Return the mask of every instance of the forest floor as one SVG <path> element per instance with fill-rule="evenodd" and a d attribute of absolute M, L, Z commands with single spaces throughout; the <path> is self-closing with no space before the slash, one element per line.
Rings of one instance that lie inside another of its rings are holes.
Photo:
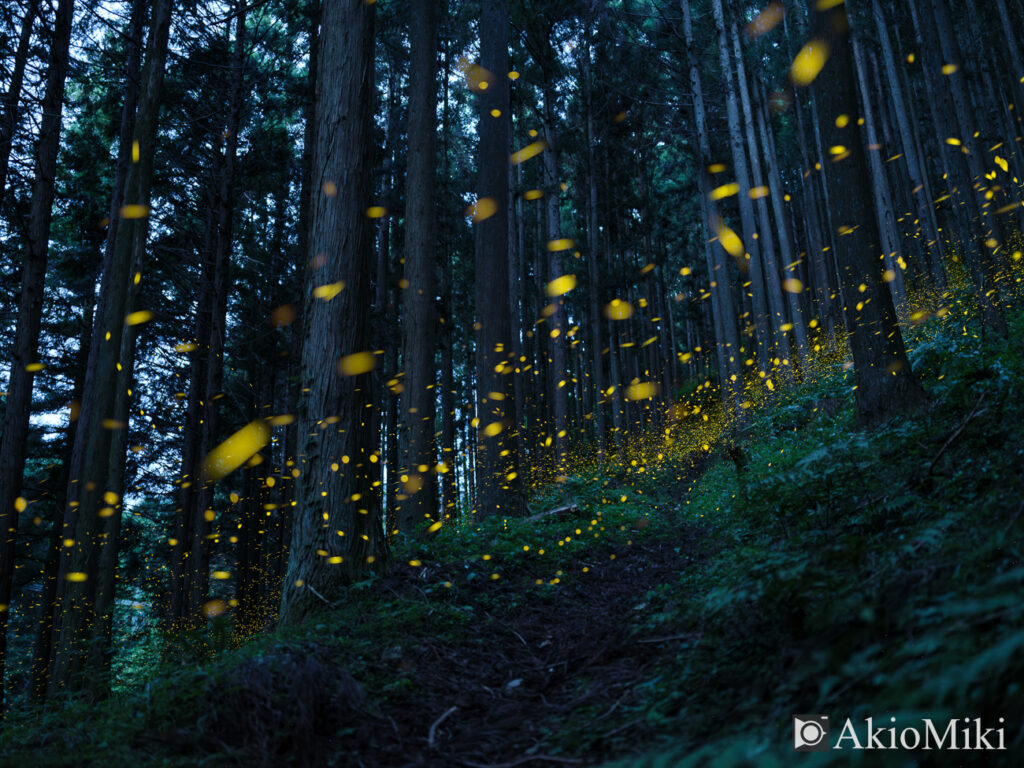
<path fill-rule="evenodd" d="M 213 624 L 175 664 L 134 652 L 118 661 L 119 693 L 107 702 L 69 702 L 65 708 L 11 711 L 0 741 L 0 765 L 470 766 L 567 765 L 767 767 L 793 765 L 792 715 L 812 711 L 857 719 L 981 717 L 989 725 L 1005 717 L 1007 752 L 828 752 L 799 755 L 801 766 L 1017 765 L 1024 740 L 1024 600 L 1024 430 L 1024 312 L 1011 312 L 1009 339 L 981 338 L 951 295 L 923 302 L 906 330 L 912 365 L 929 395 L 925 408 L 870 431 L 858 427 L 853 410 L 853 376 L 842 354 L 823 355 L 803 381 L 752 399 L 744 428 L 725 431 L 710 402 L 672 429 L 672 443 L 659 436 L 602 465 L 578 463 L 575 473 L 541 489 L 530 502 L 533 512 L 569 507 L 556 515 L 460 523 L 429 538 L 396 541 L 392 574 L 351 586 L 343 603 L 324 610 L 301 626 L 234 646 L 224 625 Z"/>
<path fill-rule="evenodd" d="M 480 582 L 494 608 L 477 610 L 467 628 L 449 637 L 414 637 L 411 649 L 392 645 L 383 653 L 381 675 L 403 673 L 409 682 L 399 694 L 388 697 L 376 737 L 358 755 L 366 765 L 477 766 L 514 763 L 583 764 L 583 756 L 595 761 L 612 755 L 597 742 L 574 758 L 551 753 L 561 721 L 585 705 L 592 713 L 585 726 L 612 735 L 632 728 L 641 737 L 648 729 L 640 715 L 625 723 L 606 724 L 619 706 L 629 700 L 633 687 L 647 681 L 648 673 L 683 644 L 694 641 L 694 631 L 660 638 L 647 635 L 637 628 L 636 616 L 645 608 L 649 592 L 677 578 L 682 567 L 698 567 L 706 556 L 706 533 L 694 525 L 682 525 L 675 540 L 652 540 L 626 545 L 592 547 L 578 554 L 580 563 L 590 563 L 588 573 L 560 590 L 519 598 L 538 577 L 527 566 L 504 574 L 500 588 Z M 457 577 L 454 567 L 433 569 L 425 578 L 406 569 L 381 583 L 383 590 L 406 595 Z"/>

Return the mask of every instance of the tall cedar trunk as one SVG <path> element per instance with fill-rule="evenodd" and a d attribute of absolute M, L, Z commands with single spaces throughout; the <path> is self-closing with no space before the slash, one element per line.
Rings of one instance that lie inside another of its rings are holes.
<path fill-rule="evenodd" d="M 445 468 L 441 483 L 443 517 L 454 519 L 458 511 L 458 488 L 456 470 L 456 446 L 454 356 L 455 333 L 452 289 L 453 277 L 452 248 L 450 240 L 451 223 L 447 214 L 441 213 L 442 246 L 441 283 L 440 289 L 442 330 L 441 337 L 441 397 L 441 461 Z M 449 140 L 451 113 L 449 98 L 449 79 L 451 68 L 451 42 L 447 33 L 449 14 L 446 6 L 444 15 L 446 21 L 444 70 L 442 80 L 443 95 L 441 185 L 449 184 Z"/>
<path fill-rule="evenodd" d="M 864 138 L 867 143 L 877 224 L 879 232 L 882 259 L 886 267 L 885 278 L 890 287 L 894 304 L 899 308 L 905 308 L 907 299 L 902 270 L 897 262 L 899 247 L 897 240 L 895 213 L 891 197 L 891 186 L 881 157 L 882 147 L 877 134 L 874 110 L 871 101 L 871 88 L 863 53 L 863 46 L 856 38 L 852 38 L 851 43 L 858 83 L 864 124 Z"/>
<path fill-rule="evenodd" d="M 405 287 L 403 291 L 402 346 L 405 378 L 402 403 L 405 426 L 399 473 L 407 476 L 402 493 L 407 497 L 398 507 L 398 528 L 408 532 L 416 525 L 437 517 L 437 456 L 435 436 L 435 386 L 436 270 L 435 203 L 434 190 L 436 186 L 437 20 L 434 0 L 412 0 L 410 23 L 410 72 L 409 76 L 405 246 Z"/>
<path fill-rule="evenodd" d="M 944 282 L 943 263 L 945 254 L 931 197 L 924 158 L 918 153 L 914 125 L 907 109 L 900 76 L 897 71 L 895 56 L 889 32 L 890 21 L 883 13 L 878 0 L 872 0 L 872 9 L 888 82 L 888 91 L 894 107 L 894 112 L 901 140 L 901 146 L 910 180 L 917 217 L 931 257 L 931 271 L 940 282 Z"/>
<path fill-rule="evenodd" d="M 986 252 L 986 235 L 979 202 L 973 188 L 972 175 L 980 181 L 982 173 L 972 174 L 971 167 L 978 160 L 966 147 L 974 144 L 973 135 L 964 135 L 964 97 L 957 85 L 947 88 L 946 80 L 959 84 L 956 71 L 948 77 L 941 74 L 945 57 L 954 55 L 939 41 L 941 24 L 928 7 L 911 5 L 911 12 L 921 48 L 929 104 L 946 173 L 948 187 L 961 236 L 962 255 L 974 285 L 975 296 L 982 314 L 984 327 L 1000 335 L 1006 335 L 1006 324 L 998 300 L 998 293 L 992 270 L 993 264 Z M 964 148 L 951 144 L 946 140 L 964 141 Z"/>
<path fill-rule="evenodd" d="M 772 353 L 769 310 L 765 292 L 761 251 L 756 235 L 757 231 L 753 205 L 750 195 L 751 185 L 744 143 L 744 135 L 740 122 L 739 101 L 730 50 L 728 28 L 721 0 L 713 0 L 721 68 L 725 79 L 726 103 L 730 142 L 735 178 L 738 185 L 738 200 L 743 236 L 743 243 L 748 261 L 753 308 L 752 325 L 754 329 L 754 341 L 760 373 L 765 376 L 770 375 Z"/>
<path fill-rule="evenodd" d="M 199 457 L 206 456 L 216 445 L 219 439 L 220 421 L 219 403 L 223 378 L 227 306 L 230 284 L 230 267 L 233 236 L 234 200 L 237 160 L 238 134 L 241 127 L 244 97 L 247 36 L 245 32 L 247 0 L 239 0 L 236 6 L 236 24 L 227 123 L 225 127 L 223 159 L 219 164 L 220 173 L 213 237 L 213 268 L 208 339 L 200 339 L 200 345 L 205 348 L 205 380 L 202 384 L 202 409 Z M 195 627 L 201 619 L 201 611 L 208 597 L 210 536 L 213 526 L 213 485 L 195 476 L 196 488 L 191 511 L 185 510 L 192 518 L 189 540 L 184 543 L 190 553 L 186 561 L 185 576 L 186 583 L 184 619 Z"/>
<path fill-rule="evenodd" d="M 932 262 L 934 254 L 941 265 L 933 247 L 928 246 L 925 225 L 913 212 L 917 206 L 906 167 L 907 159 L 901 150 L 902 142 L 898 137 L 898 131 L 891 103 L 884 87 L 876 100 L 877 112 L 878 139 L 880 143 L 881 161 L 892 184 L 891 197 L 895 221 L 895 239 L 902 253 L 903 263 L 900 269 L 906 271 L 904 283 L 911 281 L 934 283 Z M 866 46 L 865 53 L 870 77 L 874 83 L 885 83 L 884 76 L 878 53 Z"/>
<path fill-rule="evenodd" d="M 1014 99 L 1013 94 L 1000 87 L 1003 83 L 998 70 L 998 57 L 984 56 L 974 60 L 974 65 L 979 71 L 975 73 L 975 82 L 980 81 L 981 87 L 969 89 L 972 95 L 984 94 L 987 115 L 979 106 L 977 119 L 984 124 L 989 124 L 988 133 L 996 135 L 1005 142 L 1013 142 L 1018 133 L 1010 106 Z M 990 186 L 997 211 L 1003 210 L 1001 225 L 1004 236 L 1016 226 L 1024 230 L 1024 211 L 1019 205 L 1007 212 L 1004 207 L 1012 202 L 1019 203 L 1020 191 L 1014 191 L 997 183 Z M 985 38 L 980 25 L 980 10 L 975 0 L 967 0 L 965 14 L 970 35 L 965 50 L 981 50 L 990 45 Z M 1024 176 L 1024 159 L 1019 152 L 1013 152 L 1008 160 L 1011 178 Z M 1013 223 L 1012 218 L 1018 218 L 1018 223 Z M 1011 89 L 1015 81 L 1009 83 Z M 976 100 L 981 103 L 981 95 Z M 1011 73 L 1015 68 L 1011 65 Z"/>
<path fill-rule="evenodd" d="M 117 164 L 111 198 L 111 203 L 104 258 L 108 258 L 116 242 L 117 227 L 120 219 L 119 212 L 124 203 L 125 181 L 131 163 L 132 145 L 139 94 L 143 47 L 143 36 L 148 6 L 147 0 L 133 0 L 130 13 L 128 51 L 126 63 L 124 97 L 120 118 Z"/>
<path fill-rule="evenodd" d="M 67 440 L 61 479 L 63 487 L 58 491 L 55 508 L 55 516 L 51 526 L 43 574 L 43 590 L 40 599 L 40 621 L 36 630 L 28 695 L 32 703 L 42 703 L 45 697 L 47 681 L 50 671 L 53 646 L 53 610 L 56 597 L 58 573 L 62 535 L 60 514 L 64 505 L 70 461 L 70 455 L 78 425 L 77 410 L 82 393 L 92 331 L 95 304 L 94 281 L 90 280 L 82 297 L 82 315 L 78 349 L 75 360 L 74 379 L 71 401 L 72 410 L 67 431 Z"/>
<path fill-rule="evenodd" d="M 99 554 L 94 604 L 94 626 L 87 661 L 88 667 L 96 677 L 99 692 L 104 693 L 109 689 L 111 663 L 113 656 L 112 635 L 115 587 L 123 510 L 123 500 L 127 470 L 126 461 L 131 399 L 130 393 L 136 346 L 137 328 L 127 327 L 123 336 L 120 360 L 122 367 L 117 380 L 118 393 L 113 418 L 122 427 L 112 431 L 108 459 L 108 473 L 104 486 L 109 494 L 98 536 L 102 544 Z M 134 297 L 138 286 L 134 286 L 128 311 L 134 311 Z"/>
<path fill-rule="evenodd" d="M 815 83 L 825 145 L 836 150 L 827 177 L 834 186 L 832 197 L 833 219 L 844 232 L 837 239 L 837 262 L 857 385 L 855 394 L 860 420 L 866 424 L 874 424 L 895 416 L 920 403 L 924 396 L 909 366 L 889 289 L 884 279 L 882 262 L 877 258 L 880 239 L 872 205 L 872 191 L 863 146 L 856 93 L 856 78 L 845 6 L 822 12 L 813 11 L 814 3 L 809 2 L 815 25 L 815 45 L 828 45 L 831 52 Z"/>
<path fill-rule="evenodd" d="M 964 197 L 970 199 L 972 219 L 979 228 L 976 246 L 970 252 L 976 259 L 969 264 L 979 289 L 978 294 L 987 329 L 1005 338 L 1008 331 L 1000 300 L 1000 254 L 1005 252 L 1007 237 L 990 206 L 983 204 L 984 195 L 983 188 L 985 170 L 982 164 L 983 150 L 978 141 L 975 122 L 967 92 L 966 75 L 958 42 L 952 27 L 946 0 L 931 0 L 934 24 L 937 31 L 944 63 L 953 68 L 945 79 L 951 95 L 959 136 L 962 143 L 961 158 L 967 170 L 968 185 L 964 190 Z M 994 240 L 996 247 L 989 245 Z"/>
<path fill-rule="evenodd" d="M 263 537 L 262 553 L 259 559 L 261 570 L 257 577 L 259 583 L 257 596 L 262 627 L 269 628 L 275 624 L 280 603 L 283 562 L 287 555 L 284 549 L 284 538 L 290 526 L 291 503 L 294 499 L 294 472 L 298 471 L 294 459 L 294 421 L 285 426 L 280 455 L 284 484 L 278 494 L 278 506 L 266 523 L 266 533 Z M 286 234 L 289 221 L 288 213 L 292 181 L 282 174 L 279 190 L 276 195 L 275 237 L 273 273 L 281 277 L 275 282 L 272 306 L 281 306 L 288 291 L 293 254 L 287 243 Z M 295 350 L 291 349 L 287 357 L 287 362 L 283 369 L 274 369 L 271 386 L 276 398 L 282 403 L 280 413 L 293 415 L 297 407 L 292 372 L 295 366 Z M 294 338 L 294 325 L 289 330 Z"/>
<path fill-rule="evenodd" d="M 261 610 L 260 591 L 261 576 L 265 578 L 267 574 L 261 572 L 264 525 L 271 525 L 263 506 L 272 503 L 273 488 L 279 480 L 271 476 L 275 461 L 264 461 L 255 466 L 247 466 L 244 471 L 244 495 L 240 502 L 241 526 L 237 534 L 236 598 L 238 602 L 234 629 L 237 642 L 259 632 L 265 624 L 266 614 Z M 248 409 L 248 421 L 252 421 L 260 417 L 260 404 L 273 404 L 273 374 L 267 376 L 268 361 L 253 360 L 248 374 L 251 396 Z"/>
<path fill-rule="evenodd" d="M 802 166 L 803 170 L 801 186 L 805 216 L 808 232 L 808 258 L 811 274 L 814 280 L 814 294 L 823 325 L 828 333 L 834 332 L 838 319 L 835 299 L 834 274 L 828 267 L 827 249 L 831 248 L 830 241 L 824 229 L 819 181 L 819 175 L 815 171 L 808 149 L 809 143 L 803 105 L 798 93 L 794 110 L 797 128 L 797 142 L 800 148 Z"/>
<path fill-rule="evenodd" d="M 321 12 L 321 0 L 309 0 L 304 6 L 304 12 L 308 16 L 309 60 L 307 78 L 304 84 L 304 93 L 303 116 L 304 120 L 303 147 L 301 159 L 301 183 L 299 201 L 297 236 L 298 245 L 297 252 L 302 259 L 308 258 L 309 220 L 312 194 L 311 183 L 313 152 L 316 140 L 315 95 L 320 37 L 319 32 Z"/>
<path fill-rule="evenodd" d="M 785 191 L 782 183 L 774 135 L 767 110 L 763 81 L 758 80 L 756 91 L 756 119 L 768 170 L 769 195 L 776 223 L 784 279 L 783 286 L 786 290 L 786 298 L 798 352 L 802 364 L 806 366 L 809 349 L 806 321 L 800 306 L 800 295 L 804 288 L 785 283 L 790 279 L 799 263 L 791 234 L 790 223 L 785 206 Z"/>
<path fill-rule="evenodd" d="M 780 376 L 789 377 L 793 370 L 793 358 L 788 331 L 784 329 L 787 324 L 785 305 L 768 204 L 763 191 L 765 187 L 755 122 L 756 118 L 751 98 L 740 43 L 738 29 L 734 21 L 731 27 L 732 48 L 743 118 L 743 130 L 749 152 L 751 189 L 747 196 L 757 196 L 755 208 L 759 225 L 758 234 L 758 247 L 762 256 L 762 273 L 771 317 L 767 327 L 773 336 L 773 343 L 778 360 L 774 363 Z M 784 261 L 783 266 L 792 263 L 792 259 Z"/>
<path fill-rule="evenodd" d="M 719 217 L 709 198 L 710 182 L 707 170 L 711 159 L 710 135 L 708 130 L 702 78 L 699 66 L 692 25 L 690 0 L 680 0 L 694 115 L 693 123 L 697 141 L 698 186 L 705 229 L 705 259 L 710 286 L 713 326 L 715 330 L 716 354 L 719 364 L 720 388 L 722 398 L 738 409 L 743 389 L 740 345 L 737 316 L 729 281 L 729 267 L 724 249 L 710 241 L 716 236 L 713 222 Z"/>
<path fill-rule="evenodd" d="M 514 513 L 518 506 L 515 490 L 517 460 L 514 441 L 513 385 L 515 361 L 511 359 L 511 335 L 508 293 L 508 168 L 509 124 L 506 118 L 510 106 L 507 50 L 508 0 L 481 0 L 480 34 L 481 64 L 493 81 L 477 96 L 479 120 L 479 166 L 478 199 L 493 200 L 494 213 L 476 224 L 475 275 L 477 417 L 479 421 L 476 480 L 477 514 L 481 517 L 497 513 Z M 499 110 L 499 118 L 492 117 L 492 110 Z"/>
<path fill-rule="evenodd" d="M 587 181 L 588 191 L 586 215 L 588 244 L 587 260 L 589 284 L 587 311 L 592 380 L 591 387 L 594 395 L 595 445 L 599 460 L 603 460 L 607 436 L 603 352 L 600 312 L 600 274 L 598 258 L 600 251 L 601 236 L 598 230 L 598 190 L 595 145 L 596 139 L 594 123 L 593 85 L 591 71 L 590 32 L 583 53 L 583 77 L 585 93 L 587 150 Z"/>
<path fill-rule="evenodd" d="M 60 0 L 57 9 L 43 100 L 41 107 L 42 117 L 37 143 L 35 174 L 30 206 L 27 237 L 27 249 L 22 267 L 21 288 L 14 342 L 10 354 L 10 372 L 0 448 L 0 531 L 3 537 L 0 547 L 0 712 L 4 706 L 3 686 L 6 661 L 6 637 L 15 561 L 15 550 L 19 512 L 26 506 L 21 494 L 26 455 L 34 376 L 37 362 L 55 185 L 74 6 L 74 0 Z"/>
<path fill-rule="evenodd" d="M 16 51 L 7 91 L 3 98 L 2 111 L 0 115 L 0 202 L 5 198 L 6 183 L 13 144 L 13 140 L 19 121 L 19 110 L 32 33 L 38 10 L 39 0 L 29 0 L 21 25 L 18 44 Z M 55 39 L 53 45 L 59 47 L 59 41 Z"/>
<path fill-rule="evenodd" d="M 572 377 L 568 366 L 567 351 L 567 314 L 564 294 L 549 298 L 554 310 L 549 318 L 548 343 L 550 347 L 550 364 L 547 389 L 552 418 L 549 427 L 555 445 L 555 465 L 561 473 L 568 457 L 569 429 L 568 394 Z M 545 217 L 548 258 L 546 282 L 551 282 L 563 275 L 562 252 L 563 248 L 560 215 L 560 194 L 554 101 L 555 97 L 552 73 L 554 54 L 548 50 L 548 66 L 545 70 L 544 103 L 544 129 L 547 146 L 544 152 Z M 543 44 L 550 47 L 550 39 L 544 39 Z"/>
<path fill-rule="evenodd" d="M 202 422 L 207 374 L 209 333 L 212 308 L 214 268 L 212 261 L 213 211 L 214 199 L 210 199 L 203 244 L 200 248 L 200 280 L 196 289 L 197 301 L 194 328 L 194 343 L 198 348 L 194 350 L 190 361 L 185 420 L 182 433 L 181 474 L 179 481 L 179 504 L 175 511 L 175 523 L 171 539 L 168 629 L 172 631 L 185 630 L 196 617 L 190 617 L 189 604 L 190 572 L 188 560 L 194 533 L 194 511 L 200 491 Z M 215 161 L 215 169 L 219 167 L 219 162 Z"/>
<path fill-rule="evenodd" d="M 366 215 L 372 192 L 374 6 L 345 0 L 324 1 L 317 79 L 316 142 L 313 166 L 309 253 L 314 270 L 305 294 L 305 333 L 302 368 L 303 400 L 300 406 L 301 472 L 296 491 L 295 520 L 282 598 L 281 622 L 295 624 L 322 600 L 335 600 L 344 586 L 371 570 L 379 572 L 388 566 L 389 553 L 383 529 L 379 484 L 379 451 L 367 411 L 377 402 L 368 368 L 376 361 L 370 349 L 371 331 L 365 308 L 372 303 L 373 240 L 370 220 Z M 346 286 L 329 301 L 316 297 L 316 287 L 342 282 Z"/>
<path fill-rule="evenodd" d="M 458 498 L 455 469 L 456 461 L 455 389 L 454 372 L 454 349 L 453 316 L 451 310 L 451 297 L 450 258 L 446 258 L 443 267 L 443 282 L 442 295 L 445 307 L 443 316 L 445 320 L 442 334 L 441 351 L 441 460 L 445 468 L 442 478 L 442 510 L 445 518 L 456 516 Z"/>
<path fill-rule="evenodd" d="M 104 516 L 99 535 L 104 544 L 99 557 L 94 611 L 96 618 L 95 641 L 90 644 L 88 663 L 96 672 L 100 690 L 108 689 L 113 646 L 111 642 L 116 574 L 124 496 L 131 385 L 138 328 L 132 326 L 125 329 L 119 361 L 121 365 L 117 380 L 118 394 L 115 400 L 114 421 L 124 426 L 111 432 L 108 468 L 109 473 L 104 486 L 112 496 L 107 508 L 113 513 Z M 142 55 L 142 39 L 147 3 L 137 0 L 131 4 L 130 35 L 126 73 L 125 99 L 122 107 L 117 166 L 111 204 L 110 221 L 105 247 L 105 255 L 112 252 L 117 239 L 118 213 L 124 203 L 125 183 L 133 152 L 132 140 L 139 95 Z M 141 284 L 133 279 L 126 311 L 133 312 Z M 83 341 L 86 351 L 89 343 Z M 138 264 L 135 271 L 142 272 Z"/>
<path fill-rule="evenodd" d="M 73 450 L 64 521 L 64 536 L 74 543 L 62 549 L 54 623 L 56 637 L 53 673 L 49 682 L 53 693 L 85 687 L 90 683 L 82 675 L 89 641 L 98 640 L 94 613 L 100 553 L 108 489 L 103 487 L 108 477 L 112 429 L 123 428 L 114 418 L 118 388 L 118 371 L 133 265 L 139 262 L 148 236 L 148 210 L 153 167 L 153 151 L 167 50 L 171 0 L 157 0 L 153 3 L 147 51 L 132 147 L 138 146 L 138 161 L 132 162 L 125 179 L 125 205 L 118 223 L 114 247 L 105 256 L 98 304 L 83 392 L 80 421 Z"/>
<path fill-rule="evenodd" d="M 516 374 L 513 383 L 514 398 L 515 430 L 514 436 L 517 454 L 520 458 L 521 484 L 525 487 L 529 482 L 527 451 L 527 433 L 524 422 L 526 411 L 526 390 L 527 384 L 523 372 L 525 362 L 522 329 L 529 326 L 524 314 L 525 300 L 523 286 L 528 284 L 524 277 L 525 230 L 524 201 L 521 194 L 516 194 L 513 211 L 514 219 L 514 234 L 510 239 L 510 252 L 509 297 L 511 312 L 512 352 Z M 518 165 L 509 169 L 515 176 L 516 187 L 521 186 L 522 166 Z"/>
<path fill-rule="evenodd" d="M 1012 83 L 1011 87 L 1014 105 L 1015 129 L 1013 133 L 1021 130 L 1024 111 L 1024 62 L 1019 41 L 1019 33 L 1020 27 L 1015 24 L 1005 0 L 996 0 L 1002 31 L 1002 36 L 1009 62 Z M 1024 216 L 1024 208 L 1021 215 Z"/>
<path fill-rule="evenodd" d="M 385 529 L 389 534 L 397 532 L 396 505 L 403 490 L 397 478 L 400 460 L 399 453 L 399 432 L 402 426 L 399 417 L 399 408 L 404 399 L 402 392 L 404 375 L 400 372 L 399 349 L 392 337 L 395 327 L 390 311 L 398 307 L 397 292 L 390 282 L 392 263 L 399 261 L 392 256 L 400 249 L 392 246 L 393 217 L 387 217 L 381 221 L 375 267 L 373 347 L 385 349 L 385 373 L 389 377 L 387 404 L 383 417 L 385 425 L 381 441 L 383 470 L 386 480 L 384 501 L 385 517 Z M 398 105 L 401 87 L 401 75 L 390 55 L 387 60 L 387 103 L 383 160 L 384 172 L 380 181 L 380 194 L 386 198 L 395 187 L 395 169 L 398 138 Z M 373 433 L 378 434 L 381 430 L 375 428 Z M 381 418 L 375 410 L 374 418 Z"/>

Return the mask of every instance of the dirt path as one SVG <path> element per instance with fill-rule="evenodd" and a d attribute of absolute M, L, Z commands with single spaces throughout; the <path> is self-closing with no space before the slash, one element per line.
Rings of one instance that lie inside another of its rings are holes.
<path fill-rule="evenodd" d="M 673 655 L 687 634 L 682 630 L 668 638 L 635 636 L 636 610 L 649 589 L 676 579 L 682 568 L 693 567 L 699 547 L 700 528 L 682 525 L 674 541 L 652 540 L 625 547 L 598 550 L 581 560 L 597 564 L 569 584 L 546 594 L 524 593 L 518 607 L 501 616 L 483 615 L 455 642 L 434 641 L 427 631 L 420 646 L 403 652 L 400 664 L 413 683 L 405 692 L 389 696 L 381 721 L 358 752 L 358 761 L 365 766 L 433 766 L 590 765 L 612 757 L 601 742 L 624 728 L 643 731 L 643 719 L 616 725 L 615 711 L 630 704 L 634 686 L 645 679 L 645 672 L 664 656 Z M 550 734 L 571 711 L 586 705 L 596 713 L 588 724 L 589 744 L 577 754 L 551 754 Z M 418 587 L 411 572 L 398 572 L 380 586 L 397 592 Z M 524 590 L 521 580 L 509 579 L 501 585 L 487 585 L 487 589 Z"/>

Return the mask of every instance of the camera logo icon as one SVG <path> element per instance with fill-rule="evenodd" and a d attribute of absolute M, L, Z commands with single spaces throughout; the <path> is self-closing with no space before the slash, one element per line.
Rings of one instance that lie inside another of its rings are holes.
<path fill-rule="evenodd" d="M 798 752 L 804 752 L 825 751 L 829 750 L 829 715 L 817 714 L 808 714 L 806 715 L 794 715 L 793 720 L 794 750 Z"/>

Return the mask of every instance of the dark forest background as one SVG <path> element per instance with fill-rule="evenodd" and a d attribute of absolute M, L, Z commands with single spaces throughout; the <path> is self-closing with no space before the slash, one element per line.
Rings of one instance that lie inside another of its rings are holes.
<path fill-rule="evenodd" d="M 835 654 L 881 663 L 882 636 L 918 640 L 918 661 L 945 644 L 922 617 L 970 597 L 943 627 L 966 621 L 964 658 L 979 665 L 933 700 L 1019 667 L 1020 612 L 1005 591 L 1019 581 L 1020 437 L 1008 429 L 1018 414 L 1024 87 L 1021 0 L 877 0 L 746 3 L 739 0 L 321 0 L 12 0 L 0 9 L 0 576 L 0 672 L 10 720 L 4 743 L 44 745 L 83 701 L 117 708 L 150 683 L 242 653 L 267 662 L 206 689 L 213 733 L 247 732 L 213 705 L 217 691 L 262 684 L 273 701 L 279 673 L 304 683 L 285 695 L 308 701 L 314 741 L 196 741 L 206 753 L 273 761 L 345 748 L 315 740 L 359 711 L 363 687 L 405 712 L 392 673 L 339 674 L 313 649 L 280 651 L 282 636 L 322 645 L 327 620 L 366 658 L 408 670 L 413 614 L 410 583 L 428 600 L 473 575 L 465 597 L 488 616 L 549 606 L 543 623 L 613 634 L 630 621 L 608 610 L 663 601 L 662 626 L 635 626 L 641 643 L 676 642 L 677 679 L 708 681 L 736 653 L 747 654 L 716 691 L 736 690 L 745 675 L 778 681 L 788 652 L 696 648 L 716 615 L 741 635 L 771 637 L 754 615 L 788 637 L 817 637 L 836 681 L 803 709 L 851 685 Z M 451 753 L 436 765 L 531 757 L 569 763 L 630 755 L 689 712 L 705 736 L 725 737 L 711 713 L 738 705 L 681 703 L 675 689 L 615 703 L 620 679 L 640 680 L 643 665 L 596 673 L 605 738 L 567 721 L 568 742 L 480 735 L 494 749 Z M 637 571 L 607 574 L 568 601 L 503 591 L 519 560 L 556 549 L 557 569 L 519 573 L 525 585 L 549 590 L 596 570 L 591 531 L 604 563 L 646 540 Z M 906 595 L 863 598 L 856 630 L 803 604 L 822 585 L 850 600 L 892 567 Z M 155 704 L 129 748 L 155 755 L 177 739 Z M 378 734 L 351 750 L 372 766 L 418 750 Z M 424 719 L 429 755 L 456 718 L 439 703 Z M 932 673 L 899 667 L 897 689 L 909 692 Z M 365 619 L 384 635 L 366 647 L 351 628 Z M 475 684 L 490 674 L 478 666 L 443 677 Z"/>

